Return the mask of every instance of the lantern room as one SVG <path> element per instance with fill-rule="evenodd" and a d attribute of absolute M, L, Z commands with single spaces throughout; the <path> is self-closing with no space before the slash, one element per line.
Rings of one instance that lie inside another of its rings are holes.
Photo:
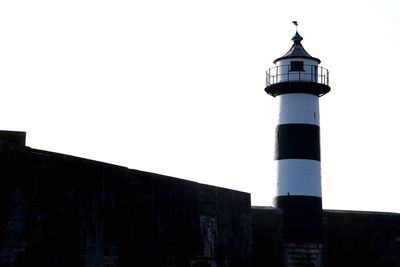
<path fill-rule="evenodd" d="M 297 31 L 296 32 L 292 39 L 293 45 L 287 53 L 274 61 L 275 66 L 268 69 L 266 77 L 266 92 L 272 96 L 276 96 L 285 93 L 307 93 L 322 96 L 330 91 L 329 82 L 329 71 L 319 65 L 321 61 L 317 58 L 311 56 L 304 48 L 301 43 L 303 39 Z"/>

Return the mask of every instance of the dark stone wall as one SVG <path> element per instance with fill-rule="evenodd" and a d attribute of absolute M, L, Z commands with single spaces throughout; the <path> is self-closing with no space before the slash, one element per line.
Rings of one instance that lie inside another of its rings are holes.
<path fill-rule="evenodd" d="M 396 267 L 400 266 L 400 214 L 375 212 L 349 211 L 333 211 L 325 210 L 324 215 L 324 267 L 331 267 L 341 266 L 348 267 L 357 266 L 370 267 Z"/>
<path fill-rule="evenodd" d="M 355 211 L 340 211 L 324 210 L 323 215 L 323 257 L 324 267 L 352 267 L 356 266 L 371 267 L 400 267 L 400 214 L 392 213 L 369 212 Z M 257 207 L 252 207 L 253 221 L 253 242 L 254 267 L 277 266 L 282 266 L 283 238 L 283 216 L 282 212 L 273 208 Z"/>
<path fill-rule="evenodd" d="M 122 167 L 25 147 L 0 150 L 0 267 L 11 267 L 36 266 L 47 267 L 73 267 L 152 266 L 178 267 L 201 266 L 251 266 L 251 245 L 252 241 L 250 201 L 250 194 L 206 185 L 170 177 L 133 170 Z"/>
<path fill-rule="evenodd" d="M 25 147 L 25 133 L 0 132 L 0 267 L 21 267 L 30 266 L 53 267 L 123 267 L 127 266 L 194 267 L 277 267 L 283 265 L 283 213 L 279 209 L 264 207 L 251 207 L 249 194 L 165 176 L 70 156 Z M 388 213 L 339 211 L 323 210 L 323 259 L 325 267 L 400 267 L 400 214 Z"/>
<path fill-rule="evenodd" d="M 253 260 L 254 266 L 261 267 L 278 267 L 283 266 L 283 243 L 284 239 L 283 230 L 283 212 L 282 210 L 269 207 L 252 207 L 253 231 Z"/>

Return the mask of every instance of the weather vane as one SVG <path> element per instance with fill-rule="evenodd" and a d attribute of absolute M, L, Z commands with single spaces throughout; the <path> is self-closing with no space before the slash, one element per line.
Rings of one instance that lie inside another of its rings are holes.
<path fill-rule="evenodd" d="M 298 25 L 297 21 L 292 21 L 292 22 L 296 27 L 296 33 L 298 29 Z"/>

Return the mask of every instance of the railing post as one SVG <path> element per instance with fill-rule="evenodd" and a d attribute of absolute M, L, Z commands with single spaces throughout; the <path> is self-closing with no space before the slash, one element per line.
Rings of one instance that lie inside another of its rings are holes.
<path fill-rule="evenodd" d="M 313 68 L 310 64 L 310 76 L 311 74 L 310 79 L 312 82 L 316 82 L 314 80 L 314 76 L 313 72 L 314 72 Z"/>
<path fill-rule="evenodd" d="M 329 87 L 329 70 L 326 70 L 327 74 L 327 84 Z"/>
<path fill-rule="evenodd" d="M 286 72 L 287 70 L 287 81 L 290 81 L 289 66 L 290 65 L 286 65 L 287 69 Z"/>

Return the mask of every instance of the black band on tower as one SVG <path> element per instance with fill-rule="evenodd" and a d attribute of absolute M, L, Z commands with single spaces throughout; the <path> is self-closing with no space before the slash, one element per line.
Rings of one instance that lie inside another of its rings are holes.
<path fill-rule="evenodd" d="M 318 243 L 322 241 L 322 200 L 320 197 L 306 196 L 290 196 L 277 196 L 275 199 L 275 206 L 283 210 L 284 212 L 284 238 L 285 242 L 306 243 Z"/>
<path fill-rule="evenodd" d="M 286 159 L 307 159 L 316 160 L 320 161 L 320 129 L 318 125 L 306 124 L 285 124 L 281 125 L 278 125 L 276 129 L 275 159 L 275 160 Z"/>
<path fill-rule="evenodd" d="M 290 81 L 292 82 L 283 82 L 272 84 L 265 88 L 265 91 L 269 94 L 275 97 L 276 96 L 284 94 L 299 93 L 303 93 L 310 94 L 318 96 L 322 96 L 330 91 L 330 87 L 327 85 L 321 83 L 309 82 L 300 81 L 302 82 L 296 82 Z"/>

